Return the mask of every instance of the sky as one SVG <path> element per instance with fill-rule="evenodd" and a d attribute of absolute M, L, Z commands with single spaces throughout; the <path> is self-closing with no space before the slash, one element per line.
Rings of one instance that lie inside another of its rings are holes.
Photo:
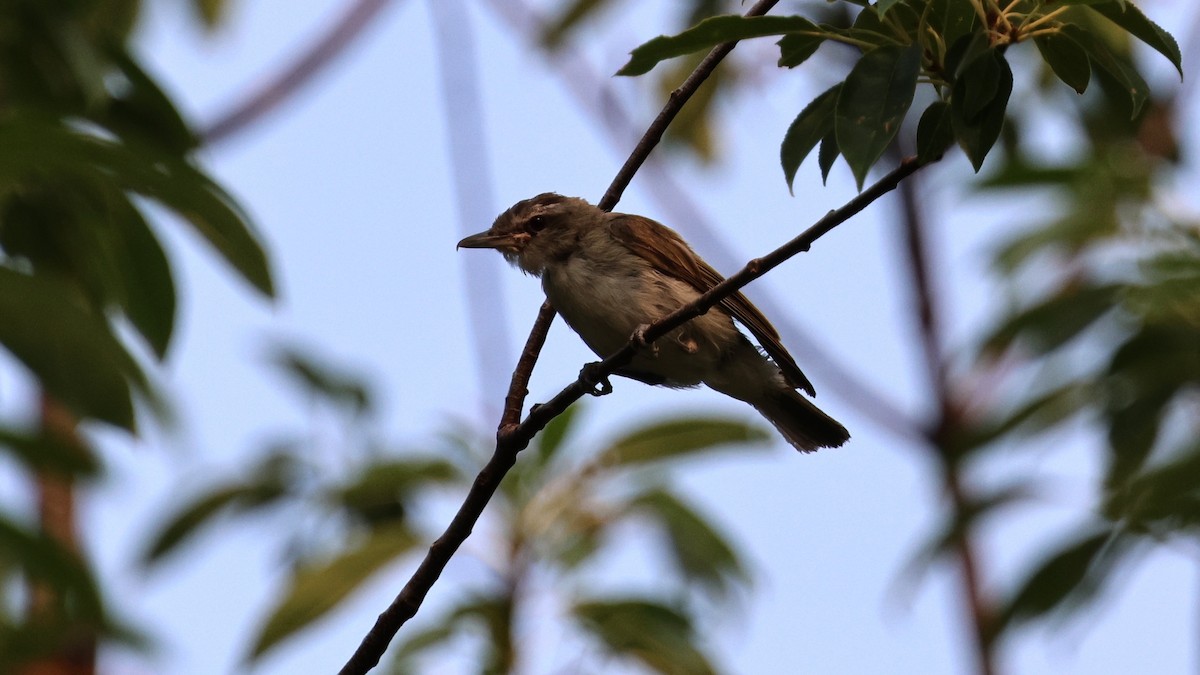
<path fill-rule="evenodd" d="M 238 673 L 251 634 L 283 583 L 278 539 L 269 520 L 216 530 L 147 578 L 136 569 L 139 536 L 189 495 L 236 471 L 275 438 L 327 429 L 265 363 L 271 342 L 297 343 L 369 377 L 380 395 L 380 432 L 398 447 L 417 447 L 457 419 L 492 429 L 501 388 L 542 298 L 537 281 L 503 265 L 501 257 L 453 247 L 463 234 L 486 229 L 492 217 L 517 200 L 548 190 L 597 200 L 633 144 L 605 133 L 547 64 L 481 3 L 435 0 L 467 9 L 484 118 L 481 135 L 462 146 L 470 165 L 452 165 L 430 0 L 394 0 L 362 38 L 308 89 L 246 133 L 202 154 L 202 162 L 250 211 L 272 255 L 281 298 L 273 305 L 255 296 L 198 240 L 165 216 L 160 219 L 182 294 L 178 338 L 161 377 L 181 416 L 179 433 L 154 432 L 137 441 L 101 433 L 111 478 L 89 495 L 87 533 L 121 610 L 161 638 L 151 659 L 116 649 L 104 654 L 104 673 Z M 727 454 L 688 465 L 676 478 L 687 494 L 747 551 L 758 583 L 742 614 L 717 622 L 713 648 L 730 672 L 961 674 L 972 667 L 954 569 L 939 566 L 915 589 L 901 583 L 901 571 L 941 516 L 935 470 L 921 449 L 884 431 L 840 398 L 825 369 L 794 347 L 795 358 L 814 380 L 821 406 L 851 429 L 853 440 L 841 449 L 800 456 L 779 440 L 769 452 Z M 617 209 L 654 217 L 678 229 L 723 272 L 777 246 L 855 193 L 848 169 L 840 165 L 824 188 L 813 165 L 802 166 L 793 198 L 778 167 L 778 141 L 798 109 L 826 86 L 823 73 L 763 72 L 756 89 L 720 110 L 726 161 L 714 169 L 672 154 L 665 169 L 718 232 L 719 245 L 672 219 L 652 181 L 637 178 Z M 750 297 L 776 308 L 899 408 L 917 416 L 928 409 L 896 228 L 885 200 L 749 288 Z M 1016 673 L 1194 673 L 1197 583 L 1191 551 L 1164 549 L 1148 555 L 1098 614 L 1055 633 L 1027 629 L 1003 650 L 1005 671 Z M 210 37 L 196 30 L 182 3 L 148 3 L 135 48 L 190 118 L 202 126 L 292 58 L 335 19 L 345 3 L 313 0 L 234 2 L 224 27 Z M 991 590 L 1009 587 L 1048 541 L 1082 523 L 1095 497 L 1086 488 L 1098 468 L 1078 432 L 1037 448 L 999 452 L 970 476 L 979 486 L 1031 474 L 1054 486 L 1050 499 L 1012 511 L 985 529 L 983 561 Z M 1022 218 L 997 199 L 963 191 L 970 165 L 960 155 L 924 176 L 934 233 L 934 261 L 953 350 L 968 350 L 995 286 L 984 272 L 988 243 Z M 405 580 L 415 560 L 383 573 L 336 613 L 258 663 L 258 673 L 335 672 Z M 689 411 L 753 417 L 751 409 L 708 391 L 668 391 L 617 380 L 615 395 L 587 401 L 582 436 L 597 444 L 636 422 Z M 597 27 L 586 48 L 596 70 L 644 125 L 661 105 L 638 82 L 608 78 L 635 45 L 669 28 L 670 2 L 626 4 Z M 557 321 L 530 386 L 530 402 L 545 400 L 569 382 L 592 354 Z M 491 362 L 480 362 L 473 342 L 465 270 L 484 268 L 502 297 Z M 429 597 L 433 609 L 479 578 L 480 541 L 470 540 Z M 549 672 L 567 655 L 555 652 L 553 635 L 532 635 L 546 653 L 527 662 L 530 673 Z M 1183 18 L 1147 2 L 1148 12 L 1181 37 Z M 638 558 L 615 560 L 612 579 L 637 578 Z M 459 198 L 454 178 L 464 176 L 484 210 Z M 468 672 L 461 658 L 437 672 Z M 769 42 L 743 49 L 765 55 Z"/>

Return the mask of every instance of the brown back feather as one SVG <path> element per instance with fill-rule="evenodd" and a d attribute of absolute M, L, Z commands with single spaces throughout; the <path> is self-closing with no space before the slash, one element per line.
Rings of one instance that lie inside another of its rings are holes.
<path fill-rule="evenodd" d="M 612 214 L 610 230 L 615 239 L 663 273 L 687 283 L 703 294 L 725 279 L 697 255 L 677 233 L 655 221 L 640 216 L 625 214 Z M 802 389 L 810 395 L 816 395 L 813 386 L 783 346 L 775 329 L 761 312 L 739 291 L 720 301 L 720 306 L 746 327 L 781 370 L 790 385 Z"/>

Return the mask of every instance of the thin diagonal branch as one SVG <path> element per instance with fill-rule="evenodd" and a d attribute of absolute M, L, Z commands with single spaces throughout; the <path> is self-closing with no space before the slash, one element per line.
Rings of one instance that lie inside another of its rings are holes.
<path fill-rule="evenodd" d="M 545 425 L 588 392 L 592 387 L 582 375 L 545 404 L 535 407 L 519 425 L 502 427 L 498 434 L 495 453 L 476 478 L 459 510 L 444 533 L 430 548 L 426 557 L 388 609 L 383 612 L 341 674 L 364 673 L 375 665 L 395 633 L 413 615 L 455 551 L 470 534 L 475 523 L 506 473 L 515 463 L 518 454 Z M 705 312 L 741 288 L 797 254 L 808 250 L 815 241 L 892 190 L 903 180 L 921 168 L 922 164 L 910 158 L 839 209 L 832 211 L 793 239 L 763 257 L 752 260 L 739 271 L 694 300 L 648 326 L 644 332 L 645 341 L 649 343 Z M 599 363 L 589 377 L 607 377 L 631 360 L 640 346 L 633 338 L 623 348 Z"/>
<path fill-rule="evenodd" d="M 498 431 L 498 434 L 510 433 L 513 428 L 519 425 L 524 400 L 528 393 L 528 383 L 547 336 L 555 311 L 549 301 L 544 301 L 540 308 L 538 316 L 531 331 L 513 374 L 505 401 L 505 405 Z"/>
<path fill-rule="evenodd" d="M 608 212 L 618 203 L 623 192 L 653 149 L 660 141 L 667 128 L 685 104 L 716 67 L 736 46 L 737 42 L 726 42 L 718 45 L 712 49 L 678 88 L 671 92 L 667 103 L 647 130 L 629 158 L 621 168 L 596 206 Z M 760 0 L 745 13 L 747 17 L 765 15 L 779 0 Z"/>
<path fill-rule="evenodd" d="M 293 97 L 360 37 L 390 0 L 358 0 L 333 25 L 328 32 L 297 59 L 261 86 L 230 107 L 227 111 L 198 133 L 201 143 L 210 146 L 217 145 L 246 130 L 261 118 Z"/>
<path fill-rule="evenodd" d="M 824 382 L 823 389 L 840 398 L 862 416 L 899 437 L 922 443 L 926 437 L 920 424 L 833 354 L 800 325 L 791 312 L 785 310 L 772 293 L 760 288 L 753 300 L 772 321 L 785 341 L 814 378 Z M 619 146 L 638 135 L 633 116 L 621 103 L 610 78 L 599 73 L 570 42 L 556 46 L 547 64 L 576 99 L 584 113 L 590 115 Z M 666 165 L 651 156 L 638 172 L 650 198 L 673 215 L 674 224 L 693 245 L 709 242 L 705 257 L 719 269 L 733 269 L 738 263 L 722 236 L 674 179 Z M 533 45 L 548 22 L 526 3 L 515 0 L 489 0 L 490 7 L 516 33 Z"/>
<path fill-rule="evenodd" d="M 520 365 L 528 363 L 528 370 L 518 367 L 514 371 L 504 414 L 497 435 L 497 447 L 492 457 L 478 475 L 459 510 L 442 536 L 432 544 L 426 556 L 392 603 L 380 616 L 341 671 L 340 675 L 364 674 L 375 666 L 401 626 L 417 612 L 424 598 L 453 555 L 470 534 L 475 523 L 507 472 L 514 464 L 518 452 L 528 444 L 528 439 L 554 416 L 549 416 L 526 436 L 522 430 L 533 428 L 534 411 L 525 422 L 514 427 L 505 423 L 513 409 L 522 410 L 528 380 L 545 334 L 554 318 L 554 311 L 546 303 L 532 327 L 527 343 L 528 357 L 523 353 Z M 673 91 L 663 110 L 651 125 L 611 184 L 600 203 L 602 208 L 611 209 L 640 166 L 661 138 L 667 127 L 690 97 L 737 43 L 731 42 L 716 46 L 677 90 Z M 760 0 L 746 14 L 750 16 L 764 14 L 777 4 L 777 0 Z M 563 405 L 559 412 L 582 395 L 582 391 Z M 582 385 L 577 381 L 572 387 L 581 389 Z"/>
<path fill-rule="evenodd" d="M 796 237 L 762 257 L 751 260 L 741 269 L 694 300 L 648 326 L 642 336 L 646 344 L 651 343 L 690 320 L 701 315 L 746 285 L 799 253 L 808 251 L 815 241 L 895 188 L 906 178 L 924 166 L 913 157 L 905 160 L 896 168 L 840 208 L 830 212 Z M 593 385 L 582 375 L 546 403 L 535 408 L 520 426 L 500 436 L 497 453 L 501 446 L 515 445 L 514 454 L 525 447 L 546 424 L 570 405 L 590 391 Z M 606 358 L 586 375 L 592 379 L 609 376 L 630 362 L 641 346 L 637 340 L 632 338 L 623 348 Z"/>

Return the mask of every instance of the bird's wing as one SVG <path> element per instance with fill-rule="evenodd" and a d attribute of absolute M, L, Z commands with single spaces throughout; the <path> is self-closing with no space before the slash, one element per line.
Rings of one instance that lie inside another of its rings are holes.
<path fill-rule="evenodd" d="M 702 293 L 723 281 L 723 277 L 696 254 L 676 232 L 648 218 L 625 214 L 613 214 L 609 228 L 614 238 L 635 254 L 646 260 L 657 270 L 691 285 Z M 816 395 L 813 386 L 783 346 L 775 329 L 761 312 L 739 291 L 721 301 L 720 306 L 745 326 L 779 367 L 790 385 L 802 389 L 810 395 Z"/>

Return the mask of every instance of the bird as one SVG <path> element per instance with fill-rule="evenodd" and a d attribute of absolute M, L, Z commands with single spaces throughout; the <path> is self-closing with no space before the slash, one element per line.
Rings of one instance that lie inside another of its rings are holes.
<path fill-rule="evenodd" d="M 605 357 L 619 350 L 652 322 L 672 312 L 724 280 L 722 276 L 704 260 L 674 230 L 643 216 L 605 211 L 580 198 L 548 192 L 518 202 L 499 215 L 489 229 L 460 240 L 457 248 L 494 249 L 523 272 L 540 278 L 547 300 L 596 355 Z M 673 388 L 688 388 L 702 385 L 751 405 L 796 449 L 803 452 L 842 445 L 850 438 L 847 430 L 798 391 L 815 397 L 815 389 L 784 347 L 774 326 L 742 293 L 737 291 L 703 314 L 678 327 L 637 352 L 632 361 L 613 373 L 645 383 Z M 761 351 L 735 325 L 735 319 L 760 343 Z"/>

